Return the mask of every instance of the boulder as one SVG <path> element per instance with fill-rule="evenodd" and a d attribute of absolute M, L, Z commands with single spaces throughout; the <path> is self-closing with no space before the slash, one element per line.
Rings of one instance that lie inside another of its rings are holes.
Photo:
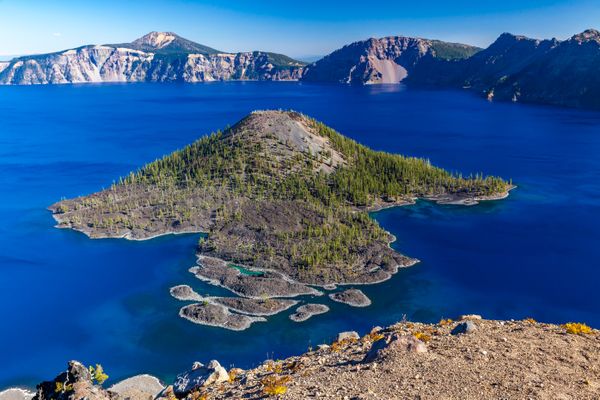
<path fill-rule="evenodd" d="M 395 334 L 388 340 L 382 339 L 374 342 L 370 349 L 365 356 L 363 360 L 364 363 L 368 363 L 385 358 L 388 354 L 396 352 L 409 353 L 423 353 L 427 352 L 427 347 L 422 341 L 411 335 L 399 335 Z"/>
<path fill-rule="evenodd" d="M 195 389 L 208 386 L 213 384 L 225 382 L 230 378 L 226 370 L 216 360 L 212 360 L 206 367 L 200 363 L 195 363 L 192 369 L 177 376 L 177 377 L 173 385 L 173 391 L 176 396 L 181 397 L 187 395 Z"/>
<path fill-rule="evenodd" d="M 0 400 L 31 400 L 35 394 L 24 389 L 16 388 L 11 388 L 0 392 Z"/>
<path fill-rule="evenodd" d="M 452 335 L 456 335 L 467 334 L 474 332 L 477 329 L 475 323 L 470 320 L 466 320 L 468 321 L 461 322 L 457 324 L 451 332 Z"/>
<path fill-rule="evenodd" d="M 157 397 L 165 388 L 158 379 L 150 375 L 144 375 L 138 375 L 119 382 L 109 388 L 108 391 L 114 394 L 116 394 L 119 399 L 140 400 L 151 400 Z"/>
<path fill-rule="evenodd" d="M 354 331 L 346 331 L 338 334 L 336 341 L 351 340 L 358 340 L 360 337 L 358 333 Z"/>
<path fill-rule="evenodd" d="M 460 316 L 460 320 L 482 320 L 482 316 L 481 315 L 473 314 L 466 314 Z"/>

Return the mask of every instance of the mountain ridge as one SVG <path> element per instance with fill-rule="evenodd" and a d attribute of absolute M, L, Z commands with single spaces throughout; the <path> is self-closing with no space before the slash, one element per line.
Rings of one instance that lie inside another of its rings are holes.
<path fill-rule="evenodd" d="M 306 64 L 281 54 L 259 51 L 232 53 L 218 51 L 210 47 L 193 42 L 170 32 L 151 32 L 129 43 L 102 45 L 86 45 L 71 49 L 45 54 L 24 56 L 5 62 L 0 62 L 0 84 L 52 84 L 106 82 L 203 82 L 225 80 L 299 80 Z"/>
<path fill-rule="evenodd" d="M 465 88 L 476 92 L 492 100 L 548 104 L 571 107 L 600 109 L 600 74 L 598 74 L 600 62 L 600 34 L 597 30 L 589 29 L 566 40 L 548 39 L 543 40 L 505 33 L 487 48 L 469 58 L 452 62 L 444 60 L 427 60 L 406 82 L 418 86 Z"/>
<path fill-rule="evenodd" d="M 308 64 L 281 54 L 261 51 L 227 53 L 187 40 L 171 32 L 152 32 L 129 43 L 110 45 L 89 45 L 54 53 L 18 57 L 10 61 L 0 62 L 0 84 L 50 84 L 100 82 L 201 82 L 232 80 L 298 81 L 357 84 L 400 83 L 420 87 L 469 89 L 490 100 L 537 103 L 571 107 L 600 109 L 600 31 L 588 29 L 565 40 L 551 39 L 541 40 L 505 33 L 485 49 L 458 43 L 401 36 L 390 36 L 354 42 L 332 52 L 314 63 Z"/>

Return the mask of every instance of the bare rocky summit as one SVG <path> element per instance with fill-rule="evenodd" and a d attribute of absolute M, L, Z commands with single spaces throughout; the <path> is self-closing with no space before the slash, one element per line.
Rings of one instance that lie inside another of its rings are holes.
<path fill-rule="evenodd" d="M 154 393 L 156 399 L 166 400 L 183 399 L 260 399 L 269 398 L 292 399 L 448 399 L 518 399 L 565 400 L 570 399 L 593 400 L 600 398 L 600 332 L 594 329 L 575 331 L 563 326 L 535 322 L 531 319 L 520 321 L 494 321 L 471 315 L 460 321 L 444 320 L 437 324 L 401 322 L 384 329 L 376 328 L 363 337 L 347 332 L 329 345 L 320 345 L 317 350 L 283 360 L 268 360 L 256 368 L 245 370 L 234 368 L 227 372 L 216 360 L 205 366 L 197 362 L 192 369 L 179 375 L 172 384 L 159 392 L 162 384 L 149 378 L 127 380 L 106 391 L 93 383 L 89 374 L 79 363 L 71 362 L 68 371 L 59 375 L 55 380 L 38 385 L 36 400 L 76 400 L 84 398 L 91 400 L 110 400 L 141 399 L 145 397 L 131 397 L 136 393 Z M 467 322 L 477 328 L 460 334 L 451 333 Z M 57 381 L 62 388 L 69 384 L 67 391 L 56 393 Z"/>
<path fill-rule="evenodd" d="M 392 36 L 378 39 L 374 38 L 353 43 L 335 51 L 318 61 L 306 67 L 302 80 L 307 81 L 332 82 L 357 84 L 391 83 L 399 83 L 409 76 L 418 66 L 421 61 L 426 58 L 455 59 L 465 58 L 474 54 L 480 50 L 476 47 L 457 43 L 449 43 L 435 40 L 398 36 Z"/>

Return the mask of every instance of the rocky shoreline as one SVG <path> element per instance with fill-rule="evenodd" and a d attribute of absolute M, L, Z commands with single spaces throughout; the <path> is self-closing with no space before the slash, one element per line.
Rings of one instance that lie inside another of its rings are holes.
<path fill-rule="evenodd" d="M 596 399 L 600 397 L 600 332 L 581 324 L 556 325 L 536 322 L 532 319 L 513 321 L 485 320 L 476 315 L 465 315 L 455 320 L 445 319 L 436 324 L 428 324 L 402 321 L 386 328 L 376 327 L 362 337 L 357 332 L 341 332 L 333 342 L 320 345 L 304 354 L 277 361 L 267 360 L 255 368 L 244 370 L 234 367 L 228 371 L 214 360 L 205 366 L 197 361 L 191 369 L 180 374 L 168 386 L 150 375 L 140 375 L 121 381 L 105 389 L 94 382 L 93 377 L 83 365 L 74 361 L 70 362 L 67 371 L 37 386 L 36 400 L 96 400 L 255 399 L 274 398 L 303 400 L 308 398 L 331 399 L 499 399 Z M 0 400 L 30 400 L 33 394 L 18 388 L 0 392 Z"/>
<path fill-rule="evenodd" d="M 174 286 L 169 292 L 179 300 L 197 302 L 181 309 L 179 315 L 196 323 L 240 330 L 295 305 L 298 296 L 317 297 L 323 295 L 321 288 L 331 291 L 330 298 L 353 306 L 367 307 L 371 301 L 351 286 L 375 284 L 388 280 L 402 268 L 414 265 L 419 260 L 402 255 L 390 246 L 396 238 L 369 218 L 367 211 L 412 204 L 425 193 L 447 193 L 427 198 L 440 203 L 471 205 L 480 201 L 504 198 L 513 187 L 501 178 L 480 176 L 463 178 L 433 166 L 427 161 L 374 151 L 353 141 L 314 119 L 293 111 L 266 110 L 253 112 L 223 132 L 215 133 L 146 166 L 102 191 L 77 198 L 63 200 L 49 207 L 60 228 L 69 228 L 80 231 L 92 238 L 119 238 L 143 240 L 171 233 L 210 232 L 200 240 L 196 249 L 197 263 L 188 270 L 199 280 L 225 289 L 238 297 L 204 298 L 187 286 Z M 376 185 L 364 192 L 351 176 L 369 176 Z M 397 184 L 389 186 L 380 176 L 383 168 Z M 301 310 L 296 320 L 305 320 L 310 313 Z M 244 165 L 255 165 L 252 170 L 239 170 Z M 236 166 L 232 171 L 222 168 L 229 164 Z M 341 286 L 350 287 L 343 291 L 337 288 Z M 318 302 L 307 298 L 304 303 Z"/>
<path fill-rule="evenodd" d="M 287 276 L 282 272 L 246 266 L 239 266 L 253 274 L 244 274 L 239 269 L 231 267 L 229 262 L 215 257 L 204 256 L 199 252 L 197 265 L 190 268 L 189 272 L 201 281 L 227 289 L 238 297 L 203 297 L 198 294 L 188 285 L 179 285 L 171 288 L 170 292 L 173 297 L 182 301 L 191 301 L 196 303 L 181 308 L 179 313 L 181 317 L 197 324 L 223 328 L 238 331 L 248 329 L 253 323 L 266 321 L 265 317 L 273 316 L 298 304 L 298 301 L 289 299 L 299 296 L 320 296 L 324 294 L 315 288 L 319 286 L 327 290 L 337 290 L 339 286 L 376 284 L 390 279 L 400 268 L 409 267 L 420 261 L 406 257 L 406 263 L 375 270 L 378 275 L 370 275 L 369 280 L 348 282 L 329 282 L 323 285 L 303 284 Z M 507 192 L 492 196 L 472 198 L 448 195 L 428 197 L 424 200 L 433 201 L 439 204 L 451 204 L 468 206 L 476 204 L 480 201 L 504 200 L 516 186 L 512 186 Z M 334 301 L 344 303 L 354 307 L 368 307 L 372 302 L 358 289 L 351 288 L 338 292 L 331 293 L 327 296 Z M 295 322 L 303 322 L 314 316 L 330 311 L 326 305 L 308 303 L 300 307 L 288 317 Z M 415 204 L 416 198 L 409 201 L 379 202 L 369 208 L 369 212 L 375 212 L 388 208 Z M 172 230 L 147 237 L 138 237 L 134 238 L 126 234 L 119 237 L 130 240 L 146 240 L 167 234 L 194 233 L 199 232 L 189 228 L 176 232 Z M 62 228 L 68 227 L 82 232 L 91 238 L 109 238 L 110 236 L 98 236 L 89 231 L 63 225 L 59 213 L 54 212 L 53 216 L 58 223 L 57 227 Z M 389 233 L 388 247 L 395 241 L 395 237 Z M 265 307 L 267 300 L 272 306 Z"/>

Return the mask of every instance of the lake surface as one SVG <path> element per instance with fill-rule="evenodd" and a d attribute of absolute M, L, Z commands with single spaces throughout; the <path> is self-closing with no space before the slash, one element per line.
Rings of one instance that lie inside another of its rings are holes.
<path fill-rule="evenodd" d="M 138 373 L 152 373 L 168 381 L 196 361 L 218 359 L 226 366 L 251 367 L 266 358 L 282 358 L 332 339 L 337 332 L 352 329 L 364 333 L 373 326 L 390 324 L 404 317 L 422 322 L 476 312 L 487 318 L 530 318 L 551 322 L 582 321 L 600 328 L 600 296 L 596 293 L 600 278 L 600 113 L 536 106 L 490 103 L 468 93 L 408 90 L 400 86 L 357 87 L 287 83 L 227 83 L 207 84 L 145 84 L 15 87 L 0 87 L 0 295 L 0 389 L 15 385 L 30 385 L 55 376 L 70 359 L 103 364 L 112 381 Z M 97 191 L 139 166 L 237 120 L 253 110 L 268 108 L 295 109 L 311 115 L 372 148 L 428 158 L 439 166 L 464 173 L 481 172 L 512 178 L 518 187 L 507 200 L 472 207 L 440 206 L 425 202 L 408 207 L 385 210 L 373 216 L 398 238 L 394 248 L 423 261 L 380 285 L 363 288 L 374 304 L 362 310 L 327 301 L 332 311 L 300 324 L 288 320 L 290 310 L 240 333 L 193 324 L 176 316 L 183 303 L 171 298 L 167 289 L 176 284 L 188 283 L 201 293 L 224 293 L 197 280 L 186 270 L 195 263 L 194 248 L 200 235 L 167 236 L 144 242 L 120 240 L 90 240 L 80 233 L 56 229 L 47 206 L 61 199 Z"/>

